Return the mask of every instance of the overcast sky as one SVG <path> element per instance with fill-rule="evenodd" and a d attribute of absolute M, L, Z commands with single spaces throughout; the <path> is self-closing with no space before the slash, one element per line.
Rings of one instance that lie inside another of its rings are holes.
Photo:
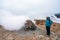
<path fill-rule="evenodd" d="M 2 10 L 2 9 L 10 12 L 17 15 L 27 15 L 32 18 L 35 17 L 41 17 L 39 16 L 44 17 L 46 15 L 51 15 L 56 13 L 60 13 L 60 0 L 0 0 L 0 10 Z"/>

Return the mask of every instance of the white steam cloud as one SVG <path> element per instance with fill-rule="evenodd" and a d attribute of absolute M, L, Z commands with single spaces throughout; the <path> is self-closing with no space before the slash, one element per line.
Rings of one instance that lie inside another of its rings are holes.
<path fill-rule="evenodd" d="M 11 16 L 9 12 L 7 13 L 8 12 L 0 14 L 1 15 L 0 20 L 0 25 L 2 25 L 4 29 L 12 31 L 16 30 L 20 30 L 24 25 L 26 21 L 26 20 L 30 20 L 30 18 L 26 16 L 16 16 L 11 14 Z M 4 11 L 3 10 L 3 12 L 4 12 Z M 5 15 L 6 14 L 8 15 Z"/>

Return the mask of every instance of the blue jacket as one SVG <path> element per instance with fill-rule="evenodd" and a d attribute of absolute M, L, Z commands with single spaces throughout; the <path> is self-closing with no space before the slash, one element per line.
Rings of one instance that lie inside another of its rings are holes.
<path fill-rule="evenodd" d="M 52 21 L 51 19 L 49 23 L 49 20 L 46 20 L 46 24 L 45 22 L 46 27 L 51 27 L 52 23 Z"/>

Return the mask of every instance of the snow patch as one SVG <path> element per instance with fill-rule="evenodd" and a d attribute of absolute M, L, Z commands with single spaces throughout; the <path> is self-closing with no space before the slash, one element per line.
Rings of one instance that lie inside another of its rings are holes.
<path fill-rule="evenodd" d="M 60 25 L 60 18 L 58 18 L 54 15 L 53 15 L 49 17 L 51 18 L 51 20 L 56 23 L 59 23 Z"/>

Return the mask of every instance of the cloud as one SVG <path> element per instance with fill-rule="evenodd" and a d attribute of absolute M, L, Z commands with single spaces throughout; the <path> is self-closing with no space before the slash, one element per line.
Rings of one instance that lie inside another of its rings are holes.
<path fill-rule="evenodd" d="M 52 15 L 56 13 L 60 13 L 60 0 L 1 0 L 0 8 L 2 9 L 9 10 L 11 12 L 13 13 L 11 14 L 22 15 L 26 15 L 32 18 L 38 17 L 36 18 L 41 17 L 43 18 L 45 16 Z"/>
<path fill-rule="evenodd" d="M 7 16 L 12 16 L 13 15 L 12 12 L 6 10 L 0 9 L 0 17 Z"/>

